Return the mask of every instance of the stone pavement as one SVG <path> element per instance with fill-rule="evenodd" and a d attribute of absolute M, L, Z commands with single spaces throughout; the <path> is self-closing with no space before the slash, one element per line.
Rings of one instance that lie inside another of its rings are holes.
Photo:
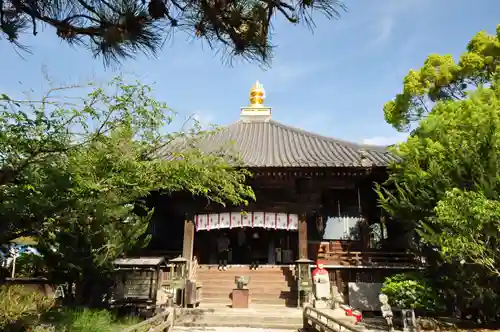
<path fill-rule="evenodd" d="M 230 332 L 297 332 L 299 329 L 278 329 L 256 328 L 249 328 L 237 327 L 239 328 L 231 327 L 175 327 L 172 332 Z"/>
<path fill-rule="evenodd" d="M 236 328 L 234 327 L 174 327 L 173 332 L 300 332 L 302 329 L 278 329 L 256 328 L 248 328 L 240 327 Z M 364 332 L 386 332 L 386 330 L 365 329 Z"/>

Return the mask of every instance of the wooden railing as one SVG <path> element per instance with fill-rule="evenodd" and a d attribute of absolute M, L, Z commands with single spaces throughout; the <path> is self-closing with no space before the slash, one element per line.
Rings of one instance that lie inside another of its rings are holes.
<path fill-rule="evenodd" d="M 175 315 L 174 308 L 167 308 L 166 310 L 148 319 L 137 324 L 127 328 L 120 332 L 137 332 L 141 331 L 156 332 L 168 332 L 172 330 L 174 325 Z"/>
<path fill-rule="evenodd" d="M 310 306 L 306 306 L 303 311 L 303 330 L 308 331 L 312 330 L 324 332 L 342 332 L 346 331 L 357 332 L 362 332 L 363 330 L 344 322 L 329 315 L 325 312 L 314 308 Z"/>
<path fill-rule="evenodd" d="M 310 241 L 309 246 L 310 259 L 320 259 L 326 261 L 328 265 L 353 266 L 391 266 L 395 267 L 412 266 L 418 265 L 418 259 L 414 254 L 401 252 L 390 252 L 378 250 L 361 250 L 359 241 L 330 241 L 314 242 Z"/>
<path fill-rule="evenodd" d="M 336 252 L 318 253 L 318 258 L 324 260 L 332 265 L 351 266 L 410 266 L 417 265 L 417 261 L 415 256 L 407 253 L 387 252 L 375 252 L 368 251 L 364 252 Z"/>

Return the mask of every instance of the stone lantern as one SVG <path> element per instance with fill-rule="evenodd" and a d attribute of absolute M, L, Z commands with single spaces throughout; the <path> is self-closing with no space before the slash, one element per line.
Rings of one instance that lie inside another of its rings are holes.
<path fill-rule="evenodd" d="M 309 303 L 310 299 L 310 296 L 312 292 L 312 284 L 311 269 L 310 265 L 313 263 L 311 260 L 303 258 L 295 261 L 297 268 L 297 276 L 298 296 L 297 301 L 298 299 L 297 306 L 299 307 L 303 304 Z"/>
<path fill-rule="evenodd" d="M 177 303 L 182 303 L 183 305 L 184 299 L 184 292 L 187 278 L 188 274 L 188 265 L 187 267 L 188 260 L 182 257 L 179 257 L 169 260 L 169 262 L 171 265 L 171 275 L 169 285 L 169 287 L 172 291 L 174 295 L 175 301 Z"/>

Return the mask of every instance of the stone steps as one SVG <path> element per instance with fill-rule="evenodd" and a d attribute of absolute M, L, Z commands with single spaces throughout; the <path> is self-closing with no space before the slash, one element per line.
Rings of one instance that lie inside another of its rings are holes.
<path fill-rule="evenodd" d="M 189 331 L 196 331 L 197 328 L 208 331 L 216 327 L 221 327 L 241 330 L 249 328 L 270 329 L 272 330 L 277 329 L 289 331 L 296 331 L 302 329 L 303 325 L 303 312 L 302 308 L 285 308 L 281 306 L 263 305 L 258 305 L 248 309 L 216 308 L 176 309 L 176 328 L 185 331 L 189 328 Z M 334 317 L 348 324 L 352 324 L 353 317 L 347 317 L 339 314 Z"/>
<path fill-rule="evenodd" d="M 218 288 L 224 287 L 226 286 L 235 287 L 234 275 L 232 278 L 221 279 L 212 277 L 197 276 L 197 281 L 203 282 L 204 286 Z M 271 285 L 274 288 L 278 286 L 286 286 L 290 287 L 291 285 L 281 277 L 283 279 L 279 279 L 275 277 L 268 280 L 264 279 L 260 280 L 250 279 L 249 286 L 252 285 L 256 287 L 263 287 L 267 285 Z"/>
<path fill-rule="evenodd" d="M 175 332 L 302 332 L 301 329 L 286 329 L 264 328 L 251 328 L 247 327 L 239 328 L 235 331 L 235 327 L 225 327 L 221 326 L 211 327 L 194 327 L 174 326 L 174 328 L 170 331 Z"/>
<path fill-rule="evenodd" d="M 297 295 L 297 291 L 289 290 L 291 289 L 286 287 L 274 288 L 265 288 L 267 287 L 259 288 L 255 288 L 250 285 L 249 290 L 250 297 L 266 298 L 283 297 L 287 297 L 293 295 Z M 208 287 L 203 290 L 203 297 L 205 298 L 228 297 L 231 295 L 232 289 L 224 288 L 216 288 Z"/>
<path fill-rule="evenodd" d="M 222 309 L 185 309 L 181 312 L 177 313 L 176 325 L 184 327 L 210 327 L 219 326 L 235 328 L 257 328 L 292 330 L 297 331 L 297 329 L 302 327 L 302 310 L 296 309 L 289 309 L 277 306 L 259 306 L 254 308 L 244 309 L 220 308 Z"/>
<path fill-rule="evenodd" d="M 252 292 L 265 292 L 271 289 L 277 291 L 290 291 L 291 287 L 286 282 L 280 281 L 282 282 L 261 282 L 257 283 L 251 281 L 248 287 Z M 210 290 L 216 292 L 221 290 L 225 290 L 229 289 L 228 284 L 224 284 L 220 282 L 208 282 L 204 281 L 203 286 L 204 293 L 206 293 Z M 231 289 L 235 287 L 233 282 Z"/>
<path fill-rule="evenodd" d="M 249 298 L 249 304 L 251 305 L 253 304 L 280 305 L 283 307 L 296 307 L 298 301 L 290 298 L 264 298 L 260 297 L 258 298 Z M 228 298 L 220 297 L 216 297 L 208 298 L 204 296 L 202 302 L 206 305 L 212 304 L 230 306 L 231 304 L 231 300 L 228 295 Z"/>

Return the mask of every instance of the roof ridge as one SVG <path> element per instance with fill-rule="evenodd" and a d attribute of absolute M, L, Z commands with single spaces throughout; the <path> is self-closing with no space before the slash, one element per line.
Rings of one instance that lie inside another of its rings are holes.
<path fill-rule="evenodd" d="M 380 146 L 357 143 L 349 141 L 327 136 L 312 132 L 293 126 L 281 123 L 281 122 L 272 119 L 267 122 L 280 127 L 286 130 L 294 131 L 300 134 L 305 135 L 327 141 L 343 145 L 347 147 L 355 148 L 356 149 L 361 150 L 365 149 L 372 150 L 379 152 L 388 152 L 388 146 Z"/>

